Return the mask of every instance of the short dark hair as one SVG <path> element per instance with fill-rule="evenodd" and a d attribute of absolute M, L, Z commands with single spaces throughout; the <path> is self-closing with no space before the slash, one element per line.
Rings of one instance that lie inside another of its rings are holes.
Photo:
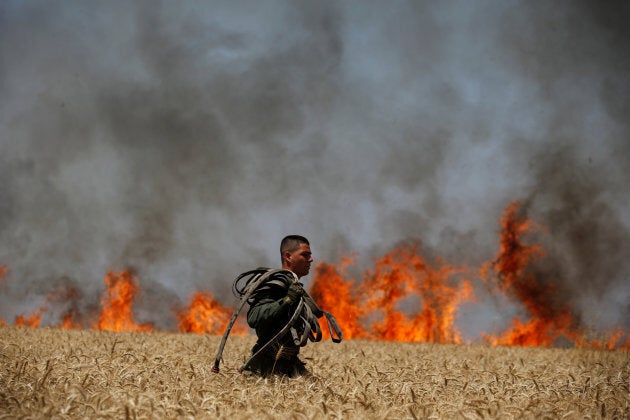
<path fill-rule="evenodd" d="M 287 251 L 292 252 L 298 249 L 302 243 L 306 244 L 310 246 L 310 244 L 307 238 L 303 236 L 299 235 L 288 235 L 283 238 L 280 245 L 281 261 L 284 261 L 284 252 Z"/>

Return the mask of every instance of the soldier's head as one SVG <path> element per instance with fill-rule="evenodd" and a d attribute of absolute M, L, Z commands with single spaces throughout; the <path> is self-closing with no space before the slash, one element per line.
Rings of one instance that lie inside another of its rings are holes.
<path fill-rule="evenodd" d="M 282 239 L 280 247 L 280 250 L 282 262 L 282 268 L 293 271 L 299 278 L 308 274 L 310 270 L 310 265 L 313 261 L 312 255 L 309 242 L 305 237 L 298 235 L 289 235 Z"/>

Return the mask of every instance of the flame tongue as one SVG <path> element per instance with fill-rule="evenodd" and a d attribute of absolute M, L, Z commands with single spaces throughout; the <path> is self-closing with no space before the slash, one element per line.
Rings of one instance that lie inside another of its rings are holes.
<path fill-rule="evenodd" d="M 181 332 L 191 332 L 201 334 L 205 333 L 214 334 L 222 334 L 231 318 L 232 312 L 230 308 L 223 306 L 215 300 L 211 293 L 203 292 L 197 292 L 192 295 L 191 302 L 188 306 L 176 313 L 178 320 L 178 330 Z M 239 335 L 247 333 L 247 327 L 236 323 L 232 328 L 231 333 Z"/>
<path fill-rule="evenodd" d="M 135 323 L 132 311 L 132 305 L 138 290 L 138 280 L 127 271 L 123 271 L 117 274 L 110 271 L 105 278 L 106 289 L 101 300 L 102 308 L 96 327 L 100 330 L 121 332 L 142 331 L 152 331 L 153 327 L 149 324 L 139 324 Z"/>
<path fill-rule="evenodd" d="M 579 333 L 573 329 L 574 321 L 568 307 L 552 301 L 554 294 L 552 286 L 544 283 L 527 270 L 531 262 L 544 256 L 544 250 L 539 245 L 526 245 L 523 241 L 523 236 L 538 227 L 519 213 L 521 203 L 517 201 L 510 204 L 505 210 L 501 220 L 500 251 L 494 261 L 482 268 L 482 276 L 487 285 L 496 287 L 524 307 L 531 319 L 525 322 L 517 318 L 513 319 L 512 326 L 498 336 L 485 335 L 486 339 L 492 344 L 501 345 L 550 346 L 562 335 L 574 342 Z"/>
<path fill-rule="evenodd" d="M 365 309 L 360 303 L 358 293 L 355 293 L 354 281 L 344 281 L 345 268 L 352 263 L 352 258 L 346 258 L 342 262 L 339 268 L 326 263 L 318 263 L 315 268 L 315 276 L 314 281 L 309 291 L 312 298 L 317 302 L 320 307 L 333 312 L 336 319 L 342 327 L 344 339 L 361 338 L 366 337 L 365 328 L 361 325 L 360 320 L 365 315 Z M 327 336 L 329 336 L 327 329 L 323 327 L 323 333 Z"/>
<path fill-rule="evenodd" d="M 462 270 L 450 266 L 442 265 L 436 269 L 429 266 L 417 252 L 417 248 L 400 246 L 378 260 L 373 271 L 367 272 L 359 287 L 354 287 L 353 282 L 344 281 L 338 271 L 333 267 L 326 264 L 318 264 L 311 293 L 323 308 L 334 313 L 348 338 L 362 338 L 397 341 L 456 343 L 461 342 L 460 334 L 454 323 L 455 316 L 459 303 L 472 297 L 472 288 L 467 280 L 458 283 L 452 283 L 451 278 Z M 348 265 L 348 260 L 344 260 L 343 266 Z"/>
<path fill-rule="evenodd" d="M 45 306 L 34 311 L 28 316 L 22 315 L 18 315 L 15 320 L 15 326 L 22 327 L 37 328 L 40 326 L 42 314 L 45 312 L 46 308 Z"/>
<path fill-rule="evenodd" d="M 81 323 L 74 321 L 80 316 L 76 308 L 71 308 L 62 316 L 62 320 L 59 327 L 63 329 L 82 329 Z"/>
<path fill-rule="evenodd" d="M 466 280 L 456 285 L 451 280 L 452 276 L 461 270 L 454 267 L 442 265 L 437 268 L 430 267 L 418 253 L 417 247 L 399 247 L 377 261 L 374 272 L 369 275 L 365 283 L 366 290 L 372 290 L 372 297 L 368 299 L 367 308 L 371 311 L 382 312 L 384 316 L 382 322 L 376 322 L 372 327 L 378 339 L 401 341 L 449 343 L 461 342 L 460 334 L 454 323 L 454 316 L 459 302 L 469 297 L 472 293 L 472 289 Z M 416 315 L 409 315 L 401 310 L 399 304 L 410 297 L 419 303 L 411 302 L 412 307 L 410 312 Z"/>
<path fill-rule="evenodd" d="M 69 302 L 74 305 L 75 305 L 78 300 L 78 293 L 76 289 L 70 286 L 66 287 L 63 287 L 56 291 L 52 291 L 48 293 L 42 305 L 37 309 L 31 312 L 28 316 L 22 315 L 17 316 L 15 322 L 15 326 L 35 328 L 39 327 L 42 321 L 42 316 L 48 311 L 50 306 L 54 306 L 60 302 Z M 63 328 L 81 328 L 80 324 L 73 321 L 78 315 L 75 306 L 71 306 L 70 308 L 63 317 L 64 319 L 61 326 Z"/>

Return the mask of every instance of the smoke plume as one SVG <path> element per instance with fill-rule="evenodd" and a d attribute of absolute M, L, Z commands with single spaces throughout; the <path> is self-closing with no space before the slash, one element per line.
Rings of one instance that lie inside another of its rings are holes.
<path fill-rule="evenodd" d="M 630 170 L 630 9 L 628 3 L 469 2 L 367 2 L 217 1 L 200 3 L 92 1 L 3 1 L 0 8 L 0 262 L 10 267 L 0 287 L 0 318 L 9 319 L 36 307 L 51 289 L 73 285 L 86 309 L 98 302 L 107 270 L 133 269 L 142 282 L 141 316 L 172 329 L 163 307 L 186 301 L 194 290 L 209 290 L 229 303 L 231 279 L 248 268 L 279 265 L 279 241 L 286 234 L 300 233 L 310 238 L 316 260 L 332 262 L 356 252 L 360 268 L 401 241 L 417 240 L 429 256 L 442 256 L 454 264 L 479 265 L 496 254 L 500 213 L 511 200 L 522 199 L 529 217 L 546 229 L 531 239 L 542 243 L 548 254 L 533 267 L 539 280 L 554 284 L 584 324 L 630 326 Z M 491 323 L 485 311 L 477 321 Z"/>

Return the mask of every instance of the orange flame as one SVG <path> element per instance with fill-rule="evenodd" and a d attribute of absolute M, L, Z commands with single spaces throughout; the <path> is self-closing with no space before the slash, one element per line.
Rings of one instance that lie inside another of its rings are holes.
<path fill-rule="evenodd" d="M 322 262 L 316 265 L 310 293 L 321 308 L 334 314 L 343 330 L 344 338 L 460 344 L 463 340 L 456 323 L 457 315 L 462 304 L 474 301 L 473 289 L 469 279 L 475 270 L 453 267 L 438 259 L 434 265 L 428 264 L 415 245 L 402 244 L 375 260 L 372 268 L 364 271 L 358 282 L 347 275 L 348 267 L 354 263 L 354 257 L 343 258 L 337 266 Z M 575 319 L 569 306 L 555 297 L 556 290 L 533 272 L 534 263 L 546 255 L 542 246 L 525 243 L 525 236 L 542 228 L 525 217 L 519 202 L 513 202 L 507 206 L 501 218 L 500 249 L 495 258 L 477 270 L 490 294 L 503 294 L 523 308 L 523 316 L 514 318 L 507 330 L 494 334 L 482 334 L 481 338 L 491 345 L 552 346 L 563 339 L 577 347 L 603 349 L 630 349 L 630 336 L 620 328 L 595 335 L 585 331 Z M 131 307 L 139 290 L 139 281 L 126 270 L 116 274 L 110 271 L 105 277 L 105 285 L 98 322 L 93 323 L 92 328 L 110 331 L 153 331 L 151 324 L 136 324 Z M 209 292 L 192 293 L 190 303 L 176 313 L 178 331 L 202 334 L 222 334 L 231 318 L 232 308 L 222 306 Z M 15 326 L 40 327 L 43 316 L 51 305 L 60 302 L 71 305 L 62 316 L 58 328 L 83 328 L 77 306 L 80 296 L 70 287 L 59 293 L 50 293 L 39 309 L 15 318 Z M 245 334 L 249 329 L 237 320 L 232 331 L 236 334 Z M 0 265 L 0 286 L 8 271 L 7 265 Z M 328 330 L 322 324 L 325 336 Z M 0 319 L 0 326 L 7 323 Z"/>
<path fill-rule="evenodd" d="M 491 287 L 495 285 L 509 297 L 523 305 L 532 319 L 524 323 L 516 317 L 513 321 L 511 327 L 498 336 L 485 335 L 486 340 L 494 345 L 550 346 L 561 334 L 573 339 L 576 333 L 572 330 L 573 318 L 569 310 L 552 301 L 553 291 L 551 285 L 543 283 L 527 270 L 530 263 L 546 254 L 539 245 L 528 245 L 523 242 L 523 236 L 537 228 L 532 222 L 519 213 L 521 202 L 515 201 L 506 208 L 501 219 L 500 250 L 494 261 L 482 267 L 481 274 L 485 282 Z"/>
<path fill-rule="evenodd" d="M 37 309 L 31 312 L 28 316 L 24 315 L 16 316 L 15 325 L 20 327 L 37 328 L 41 325 L 42 317 L 48 310 L 50 305 L 56 302 L 69 302 L 72 304 L 76 303 L 78 294 L 77 290 L 73 287 L 69 286 L 57 291 L 51 291 L 46 296 L 43 304 Z M 73 305 L 66 313 L 60 327 L 65 328 L 81 328 L 81 324 L 73 320 L 78 315 L 76 310 Z"/>
<path fill-rule="evenodd" d="M 22 327 L 33 328 L 37 328 L 40 326 L 42 314 L 46 311 L 46 306 L 43 306 L 32 312 L 31 312 L 29 316 L 22 315 L 18 315 L 15 320 L 15 326 Z"/>
<path fill-rule="evenodd" d="M 500 251 L 494 261 L 481 267 L 481 276 L 491 288 L 493 284 L 509 297 L 523 306 L 530 317 L 529 321 L 522 321 L 518 318 L 513 319 L 511 327 L 497 336 L 484 334 L 485 339 L 492 345 L 512 345 L 550 347 L 563 336 L 577 347 L 581 347 L 614 349 L 624 334 L 620 329 L 608 333 L 608 340 L 599 340 L 588 338 L 588 334 L 577 323 L 568 305 L 557 301 L 554 288 L 549 284 L 544 283 L 528 270 L 530 263 L 545 256 L 543 248 L 537 245 L 526 245 L 523 241 L 523 236 L 536 230 L 537 226 L 520 213 L 520 202 L 514 201 L 506 208 L 501 219 Z M 623 347 L 627 348 L 630 341 L 630 336 L 628 342 Z"/>
<path fill-rule="evenodd" d="M 472 288 L 468 281 L 454 282 L 450 279 L 462 270 L 441 264 L 437 269 L 429 266 L 417 252 L 417 248 L 400 246 L 384 256 L 377 261 L 373 272 L 367 271 L 359 287 L 355 287 L 353 282 L 344 281 L 339 273 L 348 262 L 344 260 L 340 270 L 325 264 L 318 264 L 311 291 L 312 296 L 324 309 L 339 315 L 338 321 L 347 337 L 394 341 L 457 343 L 461 342 L 461 336 L 454 322 L 457 309 L 460 303 L 472 298 Z"/>
<path fill-rule="evenodd" d="M 224 306 L 214 299 L 213 295 L 207 292 L 195 292 L 191 297 L 191 302 L 183 309 L 175 313 L 178 319 L 178 330 L 181 332 L 191 332 L 199 334 L 222 334 L 230 321 L 233 311 L 232 309 Z M 240 324 L 236 321 L 231 330 L 231 334 L 244 335 L 247 333 L 248 327 Z"/>
<path fill-rule="evenodd" d="M 79 318 L 79 314 L 76 308 L 71 308 L 62 316 L 62 320 L 58 327 L 62 329 L 83 329 L 83 324 L 75 320 Z"/>
<path fill-rule="evenodd" d="M 575 343 L 577 347 L 588 348 L 600 349 L 605 350 L 614 350 L 615 348 L 626 349 L 630 349 L 630 336 L 627 337 L 627 341 L 623 343 L 618 346 L 622 339 L 625 334 L 620 328 L 614 330 L 606 333 L 602 339 L 583 340 L 583 338 L 580 342 L 579 338 Z"/>
<path fill-rule="evenodd" d="M 365 272 L 361 282 L 343 279 L 351 259 L 344 259 L 337 267 L 324 263 L 317 264 L 310 293 L 323 309 L 334 313 L 343 329 L 345 338 L 358 338 L 400 341 L 448 343 L 462 343 L 461 335 L 455 324 L 458 309 L 463 304 L 474 300 L 473 287 L 467 279 L 459 279 L 466 270 L 447 265 L 439 260 L 437 267 L 429 266 L 414 246 L 401 245 L 375 261 L 374 268 Z M 540 227 L 520 214 L 520 203 L 516 201 L 507 206 L 501 219 L 500 250 L 493 262 L 484 264 L 479 273 L 492 293 L 502 293 L 523 307 L 530 319 L 515 318 L 508 329 L 496 335 L 482 334 L 486 342 L 493 345 L 554 346 L 562 337 L 578 347 L 610 349 L 630 347 L 630 336 L 623 345 L 624 332 L 620 329 L 605 334 L 605 339 L 597 340 L 588 338 L 588 334 L 578 327 L 569 306 L 556 299 L 554 288 L 534 276 L 530 269 L 531 263 L 546 255 L 542 246 L 525 244 L 522 238 Z"/>
<path fill-rule="evenodd" d="M 430 267 L 418 253 L 416 247 L 408 248 L 399 247 L 377 261 L 375 270 L 364 283 L 367 290 L 373 293 L 366 302 L 368 310 L 384 313 L 383 320 L 372 325 L 377 339 L 397 341 L 452 343 L 461 343 L 460 333 L 454 324 L 454 315 L 460 302 L 472 296 L 472 289 L 467 281 L 462 281 L 460 285 L 451 284 L 450 277 L 461 270 L 443 265 L 436 269 Z M 396 305 L 410 294 L 418 298 L 422 309 L 410 318 Z"/>
<path fill-rule="evenodd" d="M 153 327 L 149 324 L 137 324 L 134 320 L 132 309 L 132 305 L 139 288 L 137 278 L 133 276 L 127 271 L 123 271 L 118 274 L 109 271 L 105 278 L 106 289 L 101 300 L 102 308 L 96 328 L 100 330 L 120 332 L 147 331 L 152 331 Z"/>
<path fill-rule="evenodd" d="M 342 261 L 339 268 L 323 262 L 316 265 L 315 270 L 315 279 L 308 292 L 321 308 L 330 312 L 334 312 L 334 316 L 343 327 L 343 335 L 345 339 L 360 338 L 365 337 L 365 331 L 360 321 L 360 319 L 364 316 L 365 310 L 360 304 L 355 292 L 354 283 L 350 281 L 345 281 L 341 275 L 345 275 L 345 269 L 352 261 L 351 257 Z M 328 330 L 322 324 L 322 329 L 325 336 L 329 336 Z"/>
<path fill-rule="evenodd" d="M 8 266 L 6 265 L 0 265 L 0 285 L 1 285 L 4 279 L 4 278 L 8 271 Z"/>

